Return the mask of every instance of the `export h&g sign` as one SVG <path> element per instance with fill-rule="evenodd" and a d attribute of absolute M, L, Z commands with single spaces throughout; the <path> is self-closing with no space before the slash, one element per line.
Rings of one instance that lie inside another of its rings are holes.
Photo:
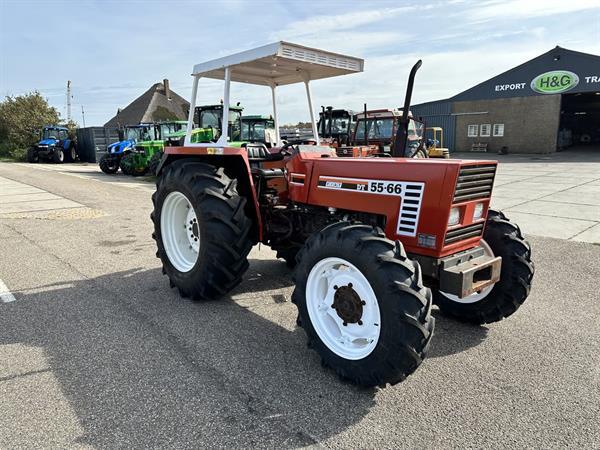
<path fill-rule="evenodd" d="M 546 72 L 535 77 L 531 82 L 530 86 L 533 91 L 543 94 L 556 94 L 568 91 L 575 87 L 579 84 L 579 79 L 578 75 L 572 72 L 563 70 L 552 71 Z"/>

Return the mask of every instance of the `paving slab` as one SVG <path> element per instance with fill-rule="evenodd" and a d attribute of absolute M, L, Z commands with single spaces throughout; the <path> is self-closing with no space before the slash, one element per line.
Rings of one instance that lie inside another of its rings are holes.
<path fill-rule="evenodd" d="M 551 237 L 562 239 L 569 239 L 597 224 L 597 222 L 593 221 L 559 217 L 553 217 L 549 216 L 511 211 L 509 217 L 511 221 L 517 223 L 524 233 L 540 236 Z"/>
<path fill-rule="evenodd" d="M 70 208 L 79 208 L 84 205 L 38 188 L 0 176 L 0 215 L 37 211 L 43 211 L 58 210 Z"/>
<path fill-rule="evenodd" d="M 51 200 L 60 199 L 61 197 L 51 193 L 42 191 L 34 193 L 14 194 L 10 194 L 4 195 L 0 197 L 0 205 L 12 203 L 18 203 L 35 201 L 46 200 Z"/>
<path fill-rule="evenodd" d="M 589 228 L 581 233 L 574 236 L 572 240 L 584 242 L 594 243 L 595 244 L 600 245 L 600 224 L 598 224 Z M 598 382 L 600 383 L 600 371 L 599 376 Z"/>
<path fill-rule="evenodd" d="M 497 209 L 503 210 L 509 208 L 513 206 L 519 205 L 530 202 L 530 199 L 514 197 L 505 197 L 493 195 L 491 202 L 491 207 Z"/>
<path fill-rule="evenodd" d="M 34 201 L 11 203 L 0 203 L 0 214 L 35 211 L 52 210 L 70 208 L 75 208 L 82 207 L 82 205 L 76 202 L 62 198 L 48 200 Z"/>
<path fill-rule="evenodd" d="M 35 193 L 43 193 L 43 190 L 25 185 L 18 186 L 4 186 L 0 187 L 0 197 L 8 195 L 22 194 Z M 3 200 L 0 198 L 0 203 Z"/>
<path fill-rule="evenodd" d="M 559 192 L 544 195 L 544 200 L 549 200 L 558 202 L 578 204 L 587 205 L 593 205 L 600 206 L 600 195 L 592 193 L 584 193 L 569 191 L 565 191 Z"/>
<path fill-rule="evenodd" d="M 508 207 L 508 211 L 514 211 L 539 215 L 578 219 L 596 221 L 600 222 L 600 208 L 597 206 L 574 204 L 540 200 L 536 200 L 525 203 Z"/>
<path fill-rule="evenodd" d="M 584 193 L 589 194 L 587 193 L 598 195 L 600 194 L 600 185 L 588 184 L 582 184 L 584 185 L 579 185 L 568 189 L 563 192 L 576 193 Z"/>
<path fill-rule="evenodd" d="M 550 190 L 525 189 L 521 189 L 516 186 L 516 184 L 511 184 L 509 185 L 499 186 L 498 188 L 494 188 L 493 193 L 493 197 L 516 198 L 532 200 L 547 196 L 555 193 Z"/>

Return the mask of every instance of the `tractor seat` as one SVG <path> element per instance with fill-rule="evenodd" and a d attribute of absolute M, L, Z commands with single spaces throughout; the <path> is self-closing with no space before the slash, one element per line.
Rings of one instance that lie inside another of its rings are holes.
<path fill-rule="evenodd" d="M 251 161 L 274 161 L 283 159 L 284 155 L 279 152 L 275 153 L 271 153 L 264 144 L 260 143 L 247 143 L 245 147 L 247 152 L 248 158 Z"/>

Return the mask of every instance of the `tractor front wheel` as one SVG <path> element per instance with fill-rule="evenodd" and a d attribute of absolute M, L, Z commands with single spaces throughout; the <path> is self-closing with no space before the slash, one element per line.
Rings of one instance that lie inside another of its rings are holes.
<path fill-rule="evenodd" d="M 138 176 L 144 175 L 147 171 L 147 167 L 138 167 L 136 164 L 135 155 L 132 153 L 128 153 L 121 157 L 120 166 L 123 173 L 127 175 Z"/>
<path fill-rule="evenodd" d="M 39 161 L 39 157 L 35 149 L 36 148 L 29 148 L 27 151 L 27 162 L 32 163 L 36 163 Z"/>
<path fill-rule="evenodd" d="M 102 171 L 107 174 L 114 174 L 118 171 L 119 167 L 119 158 L 114 156 L 107 153 L 102 156 L 99 162 L 99 166 Z"/>
<path fill-rule="evenodd" d="M 62 148 L 55 148 L 52 157 L 53 162 L 56 163 L 63 163 L 65 160 L 65 154 Z"/>
<path fill-rule="evenodd" d="M 523 303 L 529 295 L 534 273 L 534 265 L 531 259 L 531 247 L 523 237 L 518 226 L 510 222 L 503 213 L 490 210 L 488 216 L 485 232 L 481 244 L 488 255 L 502 257 L 502 263 L 500 279 L 497 283 L 469 296 L 462 298 L 439 291 L 434 291 L 434 301 L 443 312 L 459 320 L 477 324 L 489 323 L 499 321 L 513 314 Z"/>
<path fill-rule="evenodd" d="M 237 181 L 231 179 L 225 174 L 224 169 L 197 162 L 181 160 L 166 167 L 157 180 L 157 191 L 152 195 L 154 210 L 151 215 L 155 230 L 153 237 L 157 243 L 157 255 L 162 261 L 164 273 L 169 277 L 172 287 L 177 287 L 182 296 L 197 299 L 214 299 L 222 296 L 239 284 L 248 266 L 247 256 L 252 246 L 250 234 L 251 222 L 244 210 L 246 199 L 237 193 Z"/>
<path fill-rule="evenodd" d="M 292 298 L 299 310 L 299 322 L 308 336 L 308 345 L 320 354 L 323 366 L 331 367 L 341 378 L 363 386 L 383 386 L 400 382 L 417 369 L 425 356 L 434 328 L 434 319 L 430 314 L 432 299 L 430 290 L 423 285 L 420 265 L 407 257 L 401 243 L 388 240 L 380 229 L 365 225 L 342 222 L 329 226 L 309 238 L 297 257 L 298 264 L 295 273 L 296 286 Z"/>

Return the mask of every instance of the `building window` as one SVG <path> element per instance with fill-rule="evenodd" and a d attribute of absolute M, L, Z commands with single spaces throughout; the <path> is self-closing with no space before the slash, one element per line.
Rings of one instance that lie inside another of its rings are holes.
<path fill-rule="evenodd" d="M 491 124 L 483 124 L 481 125 L 480 126 L 480 136 L 483 137 L 489 137 L 491 134 Z"/>
<path fill-rule="evenodd" d="M 478 135 L 478 126 L 476 125 L 468 125 L 468 137 L 477 137 Z"/>
<path fill-rule="evenodd" d="M 496 137 L 503 137 L 504 135 L 504 124 L 494 124 L 493 129 L 493 136 Z"/>

